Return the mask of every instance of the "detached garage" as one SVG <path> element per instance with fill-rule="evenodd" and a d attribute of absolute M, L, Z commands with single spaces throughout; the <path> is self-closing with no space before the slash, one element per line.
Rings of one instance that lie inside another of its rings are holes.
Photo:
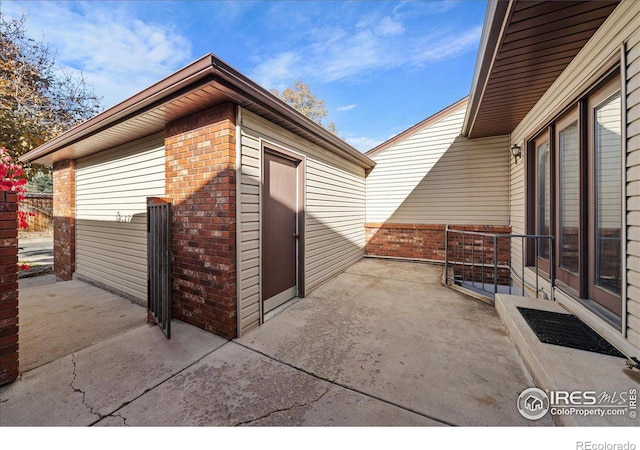
<path fill-rule="evenodd" d="M 171 290 L 172 316 L 229 339 L 254 329 L 291 298 L 301 297 L 364 256 L 365 176 L 376 163 L 212 55 L 207 55 L 154 85 L 25 155 L 22 161 L 54 165 L 54 271 L 60 280 L 78 277 L 143 304 L 147 302 L 147 197 L 161 197 L 172 204 L 171 241 L 172 259 Z"/>

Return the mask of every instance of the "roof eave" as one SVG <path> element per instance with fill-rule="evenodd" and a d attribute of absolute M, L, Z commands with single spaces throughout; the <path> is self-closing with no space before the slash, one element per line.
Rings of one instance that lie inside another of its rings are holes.
<path fill-rule="evenodd" d="M 376 163 L 328 130 L 285 103 L 277 97 L 266 90 L 222 61 L 214 58 L 218 76 L 242 92 L 249 102 L 255 103 L 290 121 L 329 144 L 338 154 L 366 169 L 372 169 Z"/>
<path fill-rule="evenodd" d="M 44 157 L 105 128 L 121 119 L 129 117 L 149 105 L 178 91 L 185 86 L 191 84 L 208 75 L 213 73 L 212 54 L 204 56 L 144 90 L 106 110 L 90 119 L 78 125 L 23 155 L 18 159 L 23 162 L 34 162 L 38 159 Z"/>
<path fill-rule="evenodd" d="M 490 0 L 487 6 L 480 43 L 477 56 L 468 105 L 462 129 L 462 136 L 468 137 L 471 130 L 479 109 L 486 84 L 494 62 L 497 55 L 508 18 L 512 9 L 513 0 L 506 1 Z"/>
<path fill-rule="evenodd" d="M 72 144 L 110 127 L 117 122 L 133 117 L 145 108 L 159 102 L 173 94 L 198 82 L 207 76 L 213 76 L 215 80 L 224 81 L 245 101 L 243 105 L 254 103 L 291 122 L 297 127 L 315 136 L 326 144 L 335 153 L 370 171 L 376 163 L 329 131 L 300 113 L 254 82 L 211 54 L 208 54 L 141 92 L 62 134 L 20 157 L 21 162 L 36 162 Z"/>

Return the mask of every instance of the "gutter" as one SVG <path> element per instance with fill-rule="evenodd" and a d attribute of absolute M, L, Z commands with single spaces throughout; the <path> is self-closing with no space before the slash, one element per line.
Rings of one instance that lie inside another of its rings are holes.
<path fill-rule="evenodd" d="M 217 75 L 236 89 L 251 102 L 259 105 L 296 124 L 308 132 L 328 143 L 342 157 L 366 169 L 372 169 L 376 163 L 331 132 L 288 105 L 227 64 L 213 56 Z"/>
<path fill-rule="evenodd" d="M 376 163 L 335 135 L 291 107 L 213 55 L 208 54 L 130 98 L 99 114 L 20 157 L 21 162 L 31 162 L 55 152 L 100 132 L 120 122 L 124 121 L 161 102 L 171 95 L 189 87 L 210 76 L 213 83 L 217 82 L 238 94 L 249 103 L 254 103 L 270 111 L 292 123 L 326 143 L 331 151 L 365 169 L 371 170 Z"/>
<path fill-rule="evenodd" d="M 212 63 L 212 55 L 206 55 L 141 92 L 82 123 L 53 139 L 32 150 L 19 158 L 20 162 L 30 162 L 36 159 L 43 157 L 107 128 L 119 121 L 124 120 L 142 109 L 190 84 L 195 82 L 216 71 Z"/>
<path fill-rule="evenodd" d="M 468 107 L 463 124 L 461 136 L 468 137 L 473 128 L 477 115 L 491 72 L 497 54 L 514 6 L 514 0 L 507 1 L 489 0 L 483 26 L 476 62 L 469 99 Z"/>

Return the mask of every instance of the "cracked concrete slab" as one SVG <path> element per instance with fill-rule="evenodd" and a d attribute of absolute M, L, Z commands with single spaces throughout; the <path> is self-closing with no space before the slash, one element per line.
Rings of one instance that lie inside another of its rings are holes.
<path fill-rule="evenodd" d="M 94 422 L 100 418 L 83 404 L 83 394 L 74 390 L 71 386 L 74 379 L 74 365 L 72 355 L 68 355 L 39 368 L 26 373 L 18 380 L 9 385 L 0 388 L 0 426 L 63 426 L 86 425 Z"/>
<path fill-rule="evenodd" d="M 108 417 L 96 425 L 109 426 L 121 426 L 123 417 L 129 426 L 231 426 L 254 425 L 286 426 L 339 425 L 387 425 L 422 426 L 438 424 L 431 420 L 314 377 L 231 342 L 209 355 L 193 366 L 127 405 L 118 411 L 121 418 Z"/>
<path fill-rule="evenodd" d="M 550 420 L 531 422 L 521 417 L 516 408 L 516 400 L 519 394 L 533 383 L 493 307 L 440 285 L 442 266 L 385 260 L 366 259 L 357 263 L 248 335 L 238 340 L 242 344 L 324 378 L 329 378 L 339 371 L 338 382 L 360 391 L 446 422 L 458 425 L 553 425 Z"/>
<path fill-rule="evenodd" d="M 121 407 L 175 375 L 228 341 L 181 322 L 172 321 L 172 340 L 167 340 L 158 328 L 145 325 L 124 333 L 25 373 L 21 379 L 0 389 L 0 426 L 49 426 L 54 425 L 77 426 L 93 424 L 101 418 L 117 411 Z"/>

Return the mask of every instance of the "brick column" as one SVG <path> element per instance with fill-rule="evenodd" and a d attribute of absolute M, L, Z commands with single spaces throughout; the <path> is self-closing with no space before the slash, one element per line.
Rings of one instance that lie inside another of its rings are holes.
<path fill-rule="evenodd" d="M 13 381 L 19 376 L 18 333 L 18 246 L 17 194 L 4 191 L 0 191 L 0 386 Z"/>
<path fill-rule="evenodd" d="M 201 328 L 227 338 L 233 338 L 237 335 L 236 314 L 236 242 L 235 117 L 235 105 L 223 104 L 208 110 L 186 117 L 167 126 L 165 130 L 166 176 L 166 196 L 173 199 L 173 316 Z"/>
<path fill-rule="evenodd" d="M 66 160 L 54 164 L 53 179 L 53 215 L 54 237 L 54 273 L 59 280 L 71 280 L 75 269 L 75 177 L 76 163 L 72 160 Z"/>

